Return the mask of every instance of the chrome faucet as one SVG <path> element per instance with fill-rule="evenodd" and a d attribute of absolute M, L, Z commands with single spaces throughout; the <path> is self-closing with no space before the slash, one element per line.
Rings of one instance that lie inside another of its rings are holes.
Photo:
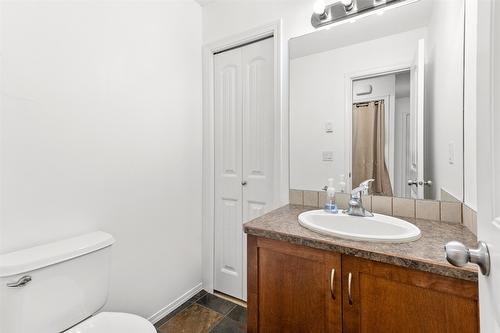
<path fill-rule="evenodd" d="M 351 191 L 351 196 L 348 204 L 348 208 L 346 214 L 354 216 L 368 217 L 372 217 L 374 215 L 365 209 L 362 204 L 361 195 L 364 194 L 368 194 L 369 184 L 371 182 L 375 179 L 370 179 L 365 181 L 364 181 L 356 188 Z"/>

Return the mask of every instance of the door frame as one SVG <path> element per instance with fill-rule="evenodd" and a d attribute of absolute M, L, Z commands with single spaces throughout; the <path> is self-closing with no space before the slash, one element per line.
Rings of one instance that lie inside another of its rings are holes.
<path fill-rule="evenodd" d="M 345 141 L 347 148 L 345 151 L 345 164 L 346 186 L 346 190 L 348 193 L 353 189 L 352 182 L 352 125 L 353 83 L 354 81 L 364 79 L 393 74 L 410 70 L 414 67 L 412 63 L 408 62 L 384 67 L 374 68 L 366 70 L 348 73 L 346 73 L 344 77 L 345 97 L 346 104 L 345 105 Z M 395 101 L 391 101 L 391 102 L 395 108 Z"/>
<path fill-rule="evenodd" d="M 202 278 L 203 288 L 209 292 L 213 292 L 214 288 L 215 230 L 215 201 L 214 164 L 215 160 L 214 119 L 214 57 L 216 53 L 257 41 L 263 38 L 273 36 L 274 48 L 274 117 L 275 121 L 274 146 L 276 152 L 274 160 L 274 196 L 272 204 L 273 209 L 283 204 L 288 192 L 287 166 L 287 151 L 286 147 L 288 136 L 285 110 L 282 106 L 283 91 L 282 86 L 283 77 L 282 60 L 283 49 L 282 38 L 282 23 L 280 19 L 244 32 L 204 45 L 202 52 L 203 62 L 202 66 L 203 72 L 202 94 L 203 98 L 202 109 L 203 124 L 202 163 L 203 167 L 202 176 Z"/>

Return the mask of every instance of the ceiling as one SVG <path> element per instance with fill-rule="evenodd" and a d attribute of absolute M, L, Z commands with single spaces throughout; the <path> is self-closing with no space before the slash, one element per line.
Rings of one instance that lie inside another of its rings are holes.
<path fill-rule="evenodd" d="M 217 0 L 194 0 L 197 2 L 202 6 L 204 6 L 210 3 L 212 3 L 216 1 Z"/>

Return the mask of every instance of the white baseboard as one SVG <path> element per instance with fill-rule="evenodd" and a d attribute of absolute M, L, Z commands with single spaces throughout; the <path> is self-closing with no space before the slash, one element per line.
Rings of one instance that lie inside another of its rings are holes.
<path fill-rule="evenodd" d="M 202 283 L 200 283 L 189 290 L 169 304 L 164 307 L 154 314 L 147 319 L 154 324 L 176 309 L 178 307 L 202 290 Z"/>

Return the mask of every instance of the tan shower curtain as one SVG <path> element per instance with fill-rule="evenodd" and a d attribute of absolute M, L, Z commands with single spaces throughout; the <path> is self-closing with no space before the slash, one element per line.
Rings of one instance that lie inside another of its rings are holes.
<path fill-rule="evenodd" d="M 376 179 L 371 183 L 369 193 L 376 195 L 392 196 L 392 190 L 391 183 L 385 160 L 384 152 L 385 138 L 385 131 L 384 100 L 366 103 L 353 104 L 352 119 L 352 174 L 353 188 L 357 186 L 363 181 L 369 179 Z"/>

